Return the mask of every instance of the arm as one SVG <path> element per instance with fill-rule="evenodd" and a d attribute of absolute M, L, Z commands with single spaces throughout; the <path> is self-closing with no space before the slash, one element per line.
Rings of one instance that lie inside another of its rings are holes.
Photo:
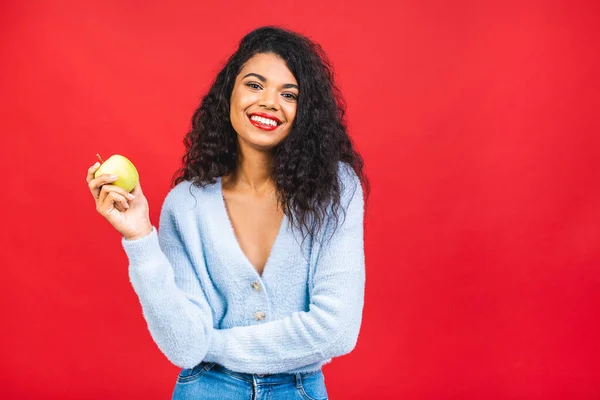
<path fill-rule="evenodd" d="M 216 362 L 232 370 L 251 373 L 280 373 L 349 353 L 356 345 L 362 317 L 365 279 L 363 228 L 363 192 L 358 178 L 353 171 L 344 180 L 341 205 L 347 208 L 346 217 L 341 213 L 338 227 L 330 241 L 321 248 L 318 256 L 308 312 L 296 312 L 282 319 L 257 325 L 213 331 L 213 337 L 205 361 Z M 324 232 L 328 236 L 332 228 L 329 222 Z"/>
<path fill-rule="evenodd" d="M 213 327 L 211 310 L 201 287 L 193 266 L 182 242 L 176 220 L 172 210 L 173 197 L 168 194 L 161 211 L 159 233 L 154 226 L 150 235 L 134 240 L 122 239 L 122 245 L 129 259 L 129 277 L 141 304 L 143 315 L 147 323 L 151 336 L 159 348 L 172 363 L 182 368 L 190 368 L 200 363 L 205 356 Z"/>

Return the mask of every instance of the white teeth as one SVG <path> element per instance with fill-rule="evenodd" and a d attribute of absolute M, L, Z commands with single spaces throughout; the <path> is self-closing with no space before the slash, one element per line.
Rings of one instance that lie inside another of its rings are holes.
<path fill-rule="evenodd" d="M 274 121 L 269 119 L 254 115 L 249 119 L 251 119 L 258 122 L 262 124 L 273 126 L 277 126 L 277 122 Z"/>

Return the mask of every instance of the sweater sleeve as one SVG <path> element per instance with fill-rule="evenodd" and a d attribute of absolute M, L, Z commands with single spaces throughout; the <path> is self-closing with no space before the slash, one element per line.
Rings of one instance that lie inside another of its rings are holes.
<path fill-rule="evenodd" d="M 190 368 L 201 362 L 205 356 L 211 336 L 213 326 L 211 309 L 201 287 L 192 263 L 188 256 L 173 212 L 173 196 L 167 195 L 160 214 L 160 228 L 158 232 L 154 226 L 151 233 L 145 237 L 129 241 L 122 237 L 122 245 L 129 259 L 129 275 L 132 286 L 139 299 L 144 317 L 152 338 L 159 348 L 172 363 L 182 368 Z"/>
<path fill-rule="evenodd" d="M 319 253 L 313 278 L 314 284 L 310 297 L 309 312 L 296 312 L 282 319 L 263 323 L 259 325 L 239 327 L 214 331 L 205 361 L 216 362 L 232 370 L 249 373 L 281 373 L 346 354 L 353 350 L 357 342 L 361 322 L 364 299 L 365 273 L 363 227 L 364 209 L 362 188 L 355 172 L 351 171 L 343 182 L 341 201 L 341 206 L 347 206 L 345 216 L 341 213 L 337 229 L 331 237 L 331 217 L 324 232 L 330 241 L 324 244 Z"/>

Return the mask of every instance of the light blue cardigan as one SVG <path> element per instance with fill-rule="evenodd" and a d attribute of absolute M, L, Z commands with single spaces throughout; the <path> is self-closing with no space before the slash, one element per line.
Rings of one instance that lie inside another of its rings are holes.
<path fill-rule="evenodd" d="M 338 175 L 342 184 L 341 206 L 346 210 L 346 215 L 341 211 L 337 230 L 328 242 L 321 244 L 309 236 L 301 248 L 302 238 L 296 228 L 292 231 L 285 216 L 261 277 L 242 251 L 232 228 L 222 195 L 221 178 L 214 184 L 200 188 L 187 181 L 179 183 L 167 194 L 161 210 L 158 233 L 155 226 L 149 236 L 129 241 L 122 237 L 122 245 L 129 259 L 129 277 L 140 302 L 151 336 L 159 348 L 172 363 L 182 368 L 191 368 L 203 361 L 218 363 L 234 371 L 261 374 L 315 371 L 335 357 L 349 353 L 356 345 L 362 318 L 365 278 L 363 228 L 364 208 L 362 188 L 356 174 L 348 165 L 340 162 Z M 333 219 L 330 213 L 327 225 L 321 234 L 331 234 Z"/>

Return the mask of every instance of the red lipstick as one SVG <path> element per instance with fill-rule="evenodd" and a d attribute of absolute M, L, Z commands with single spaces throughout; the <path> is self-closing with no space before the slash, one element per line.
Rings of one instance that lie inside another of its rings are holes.
<path fill-rule="evenodd" d="M 275 116 L 264 113 L 253 113 L 248 115 L 250 116 L 250 117 L 255 115 L 258 116 L 272 120 L 276 122 L 278 123 L 276 124 L 281 124 L 281 121 L 276 117 Z"/>
<path fill-rule="evenodd" d="M 248 115 L 248 117 L 251 123 L 256 127 L 263 130 L 272 131 L 278 128 L 278 127 L 282 122 L 277 118 L 271 115 L 263 113 L 253 113 Z M 252 116 L 256 116 L 264 118 L 275 122 L 278 125 L 271 125 L 262 123 L 258 121 L 256 121 L 251 118 Z"/>

